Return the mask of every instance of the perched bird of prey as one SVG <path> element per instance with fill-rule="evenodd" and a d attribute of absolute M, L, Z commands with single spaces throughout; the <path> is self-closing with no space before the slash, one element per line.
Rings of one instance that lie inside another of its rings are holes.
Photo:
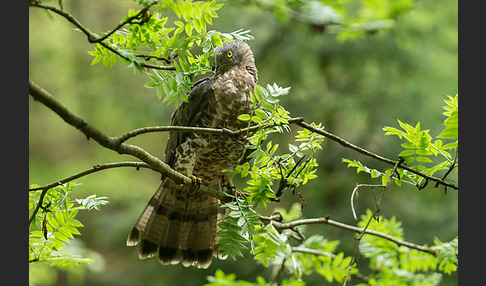
<path fill-rule="evenodd" d="M 128 236 L 127 246 L 139 245 L 139 259 L 157 256 L 162 264 L 177 264 L 181 261 L 184 266 L 195 266 L 199 268 L 207 268 L 211 264 L 213 256 L 221 256 L 218 251 L 217 224 L 224 216 L 224 210 L 219 208 L 220 200 L 176 183 L 172 179 L 165 177 L 148 203 Z M 171 116 L 171 125 L 182 126 L 221 128 L 236 130 L 246 127 L 247 123 L 236 119 L 240 114 L 251 114 L 254 108 L 250 95 L 254 90 L 258 77 L 253 54 L 249 46 L 242 41 L 232 40 L 215 49 L 215 65 L 214 76 L 199 81 L 194 84 L 188 96 L 188 102 L 182 102 Z M 200 133 L 171 132 L 166 146 L 165 161 L 171 168 L 187 176 L 200 179 L 202 185 L 221 190 L 223 185 L 229 182 L 228 173 L 222 173 L 220 169 L 230 169 L 240 164 L 246 150 L 241 140 L 223 135 Z"/>

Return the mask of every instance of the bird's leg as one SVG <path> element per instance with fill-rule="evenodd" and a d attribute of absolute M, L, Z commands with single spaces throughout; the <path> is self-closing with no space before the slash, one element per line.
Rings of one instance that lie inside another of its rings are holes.
<path fill-rule="evenodd" d="M 246 193 L 242 192 L 238 190 L 234 184 L 233 185 L 232 179 L 227 173 L 223 173 L 220 178 L 219 183 L 219 187 L 221 192 L 225 193 L 225 191 L 229 193 L 232 197 L 246 197 L 249 195 Z"/>

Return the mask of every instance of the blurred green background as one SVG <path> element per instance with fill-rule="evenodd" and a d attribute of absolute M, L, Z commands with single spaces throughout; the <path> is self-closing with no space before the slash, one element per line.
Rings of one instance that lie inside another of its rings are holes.
<path fill-rule="evenodd" d="M 234 2 L 227 2 L 209 29 L 227 32 L 248 28 L 255 39 L 249 42 L 255 55 L 261 85 L 275 83 L 292 89 L 281 102 L 293 117 L 302 116 L 309 122 L 322 123 L 327 130 L 360 146 L 394 160 L 401 149 L 397 137 L 384 137 L 383 126 L 397 126 L 397 119 L 414 125 L 420 120 L 422 129 L 430 129 L 431 136 L 437 136 L 442 129 L 444 98 L 458 92 L 458 1 L 437 1 L 416 1 L 414 8 L 396 21 L 394 27 L 353 41 L 340 42 L 334 33 L 316 31 L 304 23 L 276 18 L 273 13 Z M 156 259 L 138 260 L 137 249 L 124 246 L 126 238 L 133 224 L 158 185 L 161 175 L 146 169 L 118 168 L 92 174 L 76 181 L 82 184 L 70 197 L 81 198 L 92 194 L 109 197 L 110 203 L 98 210 L 78 214 L 85 227 L 81 229 L 82 236 L 73 243 L 73 252 L 78 245 L 90 250 L 85 255 L 97 259 L 91 266 L 52 271 L 42 265 L 30 266 L 30 275 L 55 285 L 200 285 L 220 267 L 225 273 L 235 272 L 238 278 L 254 281 L 257 274 L 269 278 L 272 270 L 256 264 L 247 252 L 244 259 L 220 261 L 216 259 L 209 269 L 203 270 L 178 266 L 161 266 Z M 144 74 L 136 73 L 120 62 L 110 69 L 100 64 L 90 66 L 93 57 L 86 53 L 94 47 L 63 18 L 36 8 L 29 8 L 29 76 L 73 111 L 109 135 L 116 136 L 139 127 L 169 124 L 170 115 L 175 107 L 158 100 L 154 90 L 142 86 L 151 80 Z M 124 161 L 132 158 L 103 148 L 66 123 L 54 113 L 29 97 L 29 184 L 46 184 L 101 163 Z M 381 205 L 382 215 L 388 218 L 395 216 L 403 225 L 406 240 L 420 244 L 432 244 L 435 236 L 446 242 L 457 236 L 458 224 L 457 191 L 437 189 L 430 185 L 421 191 L 409 186 L 399 188 L 391 184 Z M 331 216 L 334 220 L 354 224 L 348 199 L 356 183 L 371 183 L 369 176 L 356 173 L 341 162 L 342 158 L 356 159 L 373 168 L 384 170 L 389 167 L 349 150 L 326 139 L 322 150 L 318 154 L 318 177 L 300 189 L 308 204 L 304 211 L 304 217 Z M 92 31 L 100 34 L 115 27 L 130 8 L 138 8 L 132 1 L 64 1 L 64 7 Z M 351 256 L 354 244 L 353 233 L 323 225 L 307 227 L 307 236 L 318 233 L 330 240 L 341 240 L 339 250 Z M 167 133 L 151 133 L 131 139 L 130 143 L 138 145 L 154 155 L 163 158 Z M 358 215 L 374 205 L 373 190 L 362 190 L 355 201 Z M 280 203 L 272 203 L 264 213 L 271 213 L 275 207 L 290 207 L 299 198 L 285 193 Z M 294 137 L 292 133 L 271 138 L 285 147 Z M 444 275 L 442 285 L 457 285 L 457 273 L 450 276 Z M 309 285 L 314 285 L 323 280 L 316 275 L 309 278 Z"/>

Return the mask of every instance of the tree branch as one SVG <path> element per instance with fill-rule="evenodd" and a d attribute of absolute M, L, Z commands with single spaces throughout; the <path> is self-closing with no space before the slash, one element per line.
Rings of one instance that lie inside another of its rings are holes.
<path fill-rule="evenodd" d="M 303 247 L 293 247 L 291 248 L 292 252 L 297 252 L 311 254 L 318 256 L 330 257 L 333 259 L 337 257 L 338 256 L 332 253 L 324 252 L 314 249 L 307 248 Z"/>
<path fill-rule="evenodd" d="M 298 220 L 286 223 L 282 223 L 271 219 L 271 217 L 267 217 L 261 216 L 260 219 L 264 221 L 268 221 L 272 220 L 272 224 L 274 225 L 276 229 L 280 231 L 286 229 L 292 229 L 296 227 L 301 225 L 318 224 L 325 224 L 329 225 L 350 231 L 358 233 L 362 233 L 364 230 L 364 233 L 380 237 L 386 239 L 395 243 L 400 246 L 405 246 L 409 248 L 415 249 L 437 256 L 437 253 L 433 250 L 429 248 L 399 239 L 387 234 L 380 232 L 372 230 L 365 230 L 361 228 L 346 224 L 332 220 L 327 217 L 304 219 Z"/>
<path fill-rule="evenodd" d="M 81 117 L 75 114 L 70 111 L 50 94 L 30 79 L 29 80 L 29 92 L 32 97 L 45 105 L 61 117 L 64 121 L 80 130 L 89 139 L 91 138 L 104 147 L 115 151 L 121 154 L 129 154 L 139 159 L 149 165 L 153 169 L 161 173 L 164 177 L 168 177 L 172 179 L 177 183 L 189 186 L 193 186 L 193 180 L 174 170 L 169 166 L 158 158 L 152 155 L 140 147 L 120 142 L 119 138 L 115 137 L 109 137 L 99 130 L 87 122 Z M 223 194 L 216 190 L 200 185 L 197 190 L 220 199 L 224 198 Z"/>
<path fill-rule="evenodd" d="M 156 132 L 166 132 L 170 131 L 175 132 L 204 133 L 225 135 L 233 137 L 236 137 L 240 134 L 228 129 L 210 128 L 200 127 L 178 126 L 154 126 L 150 127 L 145 127 L 136 129 L 128 132 L 116 138 L 120 142 L 124 142 L 131 138 L 142 134 Z"/>
<path fill-rule="evenodd" d="M 367 156 L 383 162 L 406 170 L 422 177 L 428 180 L 435 181 L 437 186 L 439 184 L 458 190 L 458 186 L 454 184 L 446 182 L 443 178 L 439 178 L 424 174 L 420 172 L 402 164 L 402 162 L 392 160 L 379 155 L 355 145 L 336 135 L 324 130 L 316 128 L 304 121 L 304 118 L 300 117 L 297 117 L 288 119 L 288 124 L 295 124 L 305 129 L 321 135 L 338 143 L 347 148 L 351 149 Z M 249 134 L 258 130 L 274 126 L 274 124 L 259 124 L 249 127 L 234 131 L 228 129 L 179 126 L 160 126 L 146 127 L 133 130 L 117 138 L 120 142 L 124 142 L 129 139 L 138 135 L 153 132 L 162 132 L 173 131 L 199 133 L 208 133 L 225 135 L 233 137 L 237 137 Z"/>
<path fill-rule="evenodd" d="M 121 142 L 125 142 L 129 139 L 142 134 L 156 132 L 166 132 L 170 131 L 175 132 L 206 133 L 224 135 L 235 138 L 243 136 L 249 134 L 258 130 L 275 126 L 274 124 L 258 124 L 249 127 L 234 131 L 229 129 L 223 128 L 211 128 L 201 127 L 179 126 L 160 126 L 144 127 L 133 130 L 115 138 Z M 290 124 L 295 124 L 303 121 L 303 118 L 297 117 L 288 120 Z"/>

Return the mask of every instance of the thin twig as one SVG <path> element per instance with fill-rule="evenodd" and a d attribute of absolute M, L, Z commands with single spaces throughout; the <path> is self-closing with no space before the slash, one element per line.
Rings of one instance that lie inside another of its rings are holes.
<path fill-rule="evenodd" d="M 140 12 L 133 16 L 128 18 L 124 21 L 118 25 L 112 30 L 105 35 L 101 37 L 97 37 L 94 33 L 92 33 L 80 22 L 73 16 L 69 13 L 52 5 L 48 5 L 44 4 L 39 1 L 30 1 L 29 4 L 30 6 L 45 9 L 53 12 L 63 17 L 71 23 L 82 31 L 87 37 L 88 42 L 93 43 L 93 44 L 98 43 L 118 56 L 128 61 L 134 61 L 122 53 L 105 42 L 104 40 L 115 32 L 122 27 L 147 12 L 150 7 L 155 4 L 151 4 L 140 11 Z M 138 63 L 143 67 L 151 69 L 168 70 L 174 70 L 177 69 L 173 66 L 160 66 L 145 62 Z"/>
<path fill-rule="evenodd" d="M 147 164 L 140 162 L 119 162 L 115 163 L 98 164 L 93 166 L 92 168 L 82 171 L 70 176 L 40 187 L 29 188 L 29 192 L 32 191 L 37 191 L 42 190 L 39 200 L 29 220 L 29 226 L 33 220 L 41 207 L 45 196 L 48 190 L 55 187 L 66 183 L 79 178 L 90 174 L 96 172 L 107 169 L 121 167 L 134 167 L 138 169 L 141 168 L 149 168 L 154 169 Z"/>
<path fill-rule="evenodd" d="M 445 174 L 443 175 L 442 179 L 445 180 L 446 178 L 457 165 L 457 158 L 458 152 L 456 151 L 454 159 L 455 160 L 451 162 L 451 164 Z M 439 182 L 436 182 L 435 187 L 438 187 Z M 432 145 L 433 146 L 435 147 L 436 146 Z"/>
<path fill-rule="evenodd" d="M 48 188 L 44 188 L 46 189 L 43 189 L 41 194 L 39 198 L 39 200 L 35 208 L 34 209 L 32 214 L 30 218 L 29 219 L 29 225 L 31 224 L 39 210 L 43 202 L 44 198 L 46 194 L 49 189 Z"/>
<path fill-rule="evenodd" d="M 274 127 L 274 124 L 259 124 L 250 126 L 249 128 L 243 128 L 239 130 L 234 131 L 226 128 L 211 128 L 203 127 L 181 126 L 155 126 L 138 128 L 128 132 L 118 137 L 115 137 L 115 139 L 122 143 L 129 139 L 142 134 L 156 132 L 169 132 L 167 131 L 176 132 L 205 133 L 212 134 L 218 134 L 228 136 L 235 138 L 250 134 L 254 132 L 262 129 Z M 304 118 L 298 117 L 296 118 L 288 119 L 289 124 L 293 124 L 301 122 Z"/>
<path fill-rule="evenodd" d="M 324 252 L 314 249 L 307 248 L 303 247 L 292 247 L 292 252 L 297 252 L 311 254 L 318 256 L 321 256 L 330 257 L 334 259 L 338 256 L 332 253 Z"/>
<path fill-rule="evenodd" d="M 120 29 L 125 25 L 129 23 L 131 24 L 135 22 L 132 21 L 142 18 L 146 15 L 148 11 L 156 2 L 154 2 L 142 9 L 136 14 L 130 17 L 129 17 L 124 21 L 119 24 L 113 29 L 109 32 L 107 33 L 103 36 L 98 38 L 91 42 L 92 43 L 98 43 L 103 41 Z M 143 22 L 143 18 L 140 23 L 137 24 L 142 24 Z"/>
<path fill-rule="evenodd" d="M 382 192 L 381 192 L 379 197 L 376 202 L 374 210 L 372 214 L 368 220 L 366 225 L 361 232 L 358 237 L 355 237 L 355 246 L 354 251 L 353 258 L 349 266 L 349 268 L 345 278 L 343 286 L 345 286 L 354 264 L 359 264 L 359 245 L 362 238 L 367 231 L 370 224 L 373 218 L 375 218 L 379 215 L 380 211 L 380 207 L 381 201 L 384 195 L 387 188 L 391 182 L 393 177 L 396 173 L 399 165 L 404 162 L 404 158 L 400 158 L 396 163 L 392 171 L 388 177 L 386 184 L 378 185 L 364 185 L 366 184 L 356 186 L 352 193 L 353 193 L 361 186 L 372 187 L 379 187 L 383 188 Z M 357 219 L 356 215 L 354 211 L 353 200 L 352 205 L 353 215 L 356 221 Z"/>
<path fill-rule="evenodd" d="M 373 188 L 378 187 L 383 187 L 383 185 L 379 185 L 361 184 L 357 184 L 353 191 L 352 191 L 350 200 L 352 213 L 355 220 L 356 221 L 358 220 L 355 209 L 354 204 L 354 199 L 356 193 L 357 195 L 359 187 L 369 187 Z"/>
<path fill-rule="evenodd" d="M 238 137 L 240 133 L 227 129 L 198 127 L 182 126 L 154 126 L 150 127 L 145 127 L 136 129 L 128 132 L 114 139 L 122 143 L 129 139 L 142 134 L 154 132 L 178 132 L 199 133 L 218 134 L 225 135 L 233 137 Z"/>
<path fill-rule="evenodd" d="M 94 165 L 89 169 L 79 172 L 75 174 L 59 180 L 39 187 L 29 188 L 29 191 L 36 191 L 40 190 L 49 189 L 63 184 L 67 182 L 72 181 L 79 178 L 99 171 L 113 168 L 124 167 L 134 167 L 138 169 L 141 168 L 149 168 L 155 170 L 149 165 L 145 163 L 139 162 L 130 162 L 120 162 L 112 163 L 98 164 Z"/>
<path fill-rule="evenodd" d="M 139 57 L 145 60 L 155 59 L 157 60 L 164 61 L 168 64 L 171 64 L 172 62 L 172 60 L 168 58 L 157 56 L 141 54 L 135 54 L 136 57 Z"/>

